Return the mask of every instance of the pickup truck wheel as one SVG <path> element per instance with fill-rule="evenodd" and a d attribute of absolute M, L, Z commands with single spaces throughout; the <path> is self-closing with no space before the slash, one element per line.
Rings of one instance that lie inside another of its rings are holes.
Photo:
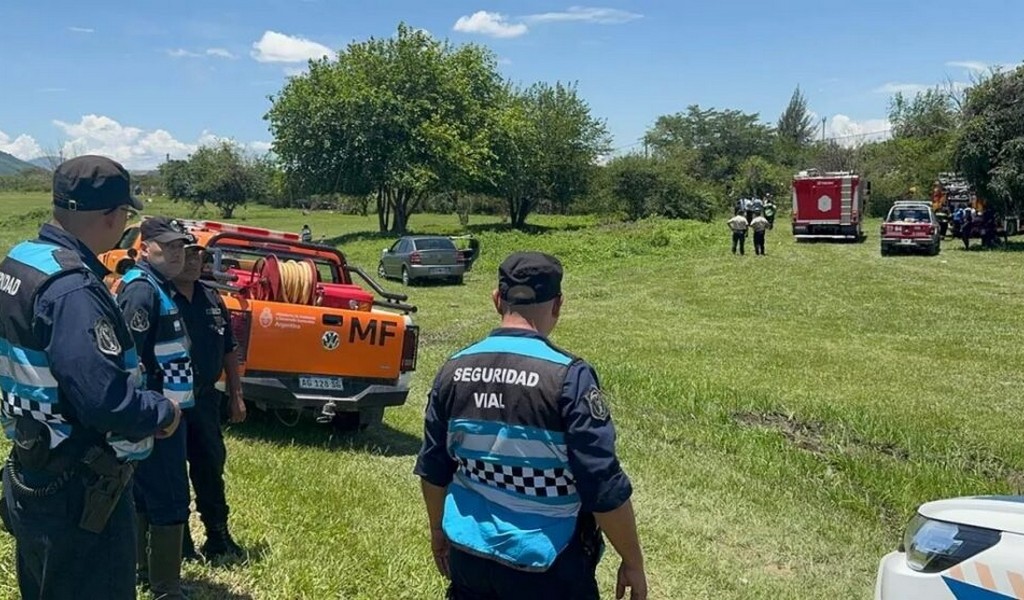
<path fill-rule="evenodd" d="M 890 254 L 890 250 L 885 246 L 881 246 L 880 251 L 881 256 L 887 256 Z"/>
<path fill-rule="evenodd" d="M 461 275 L 454 278 L 453 279 L 454 284 L 459 285 L 463 285 L 464 283 L 464 277 L 465 276 Z"/>

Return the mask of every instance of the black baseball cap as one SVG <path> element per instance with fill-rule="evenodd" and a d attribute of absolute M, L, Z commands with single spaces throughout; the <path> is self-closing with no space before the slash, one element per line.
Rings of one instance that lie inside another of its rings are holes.
<path fill-rule="evenodd" d="M 73 211 L 91 211 L 108 210 L 123 206 L 130 206 L 136 210 L 141 210 L 144 204 L 131 194 L 130 174 L 121 164 L 106 157 L 94 155 L 85 155 L 65 161 L 58 166 L 53 175 L 53 205 Z"/>
<path fill-rule="evenodd" d="M 561 285 L 563 270 L 560 261 L 554 256 L 539 252 L 517 252 L 506 258 L 498 269 L 499 296 L 506 302 L 515 305 L 523 305 L 544 303 L 561 295 Z"/>
<path fill-rule="evenodd" d="M 191 243 L 194 239 L 191 235 L 186 232 L 180 222 L 175 219 L 170 219 L 166 217 L 151 217 L 142 221 L 140 228 L 142 241 L 154 241 L 160 243 L 166 243 L 178 240 L 183 240 L 187 243 Z"/>

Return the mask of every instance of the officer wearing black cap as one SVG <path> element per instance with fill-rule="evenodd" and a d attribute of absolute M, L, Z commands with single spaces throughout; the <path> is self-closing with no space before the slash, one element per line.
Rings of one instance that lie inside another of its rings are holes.
<path fill-rule="evenodd" d="M 101 156 L 86 155 L 59 164 L 53 176 L 53 220 L 41 228 L 37 239 L 17 244 L 0 264 L 0 312 L 0 416 L 6 436 L 14 442 L 3 471 L 3 522 L 14 537 L 18 584 L 22 598 L 88 598 L 135 599 L 135 545 L 133 509 L 129 492 L 134 464 L 150 455 L 154 437 L 166 437 L 176 430 L 181 412 L 173 402 L 155 392 L 144 390 L 134 341 L 103 279 L 108 273 L 96 256 L 115 247 L 131 214 L 143 206 L 130 194 L 130 175 L 120 164 Z"/>
<path fill-rule="evenodd" d="M 229 507 L 225 495 L 224 473 L 226 450 L 221 430 L 221 393 L 215 386 L 221 375 L 225 374 L 229 400 L 228 409 L 232 423 L 245 421 L 246 410 L 241 391 L 237 347 L 228 319 L 228 312 L 218 293 L 200 281 L 207 254 L 202 246 L 194 243 L 185 246 L 185 267 L 172 281 L 175 287 L 174 299 L 183 318 L 191 341 L 195 406 L 184 411 L 187 428 L 187 452 L 189 476 L 195 493 L 196 506 L 206 530 L 206 540 L 202 548 L 203 555 L 210 560 L 243 553 L 233 539 L 228 528 Z M 198 558 L 187 524 L 184 530 L 183 556 L 187 559 Z"/>
<path fill-rule="evenodd" d="M 633 600 L 646 599 L 646 580 L 631 502 L 632 485 L 614 453 L 615 429 L 594 369 L 585 362 L 548 341 L 563 306 L 561 264 L 555 257 L 534 251 L 511 254 L 498 268 L 498 287 L 491 298 L 503 322 L 485 338 L 453 355 L 440 369 L 428 398 L 423 443 L 414 472 L 420 476 L 430 526 L 432 551 L 439 571 L 450 580 L 449 599 L 598 599 L 595 570 L 604 548 L 602 530 L 623 558 L 618 574 L 617 598 L 629 587 Z"/>
<path fill-rule="evenodd" d="M 184 322 L 173 299 L 174 287 L 171 281 L 184 268 L 184 246 L 191 238 L 177 220 L 152 216 L 141 223 L 141 260 L 124 274 L 117 292 L 117 302 L 137 347 L 145 372 L 147 389 L 157 391 L 177 402 L 183 410 L 194 406 L 191 346 Z M 139 579 L 148 584 L 155 595 L 166 600 L 186 598 L 180 584 L 180 576 L 183 530 L 187 523 L 190 501 L 186 461 L 187 422 L 183 421 L 173 436 L 156 442 L 151 456 L 139 466 L 135 477 L 134 493 L 138 518 Z"/>

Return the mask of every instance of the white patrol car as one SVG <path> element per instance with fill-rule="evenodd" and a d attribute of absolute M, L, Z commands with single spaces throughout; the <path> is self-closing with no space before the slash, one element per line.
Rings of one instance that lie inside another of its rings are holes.
<path fill-rule="evenodd" d="M 946 499 L 922 504 L 908 525 L 899 548 L 881 559 L 876 583 L 875 600 L 1024 600 L 1024 496 L 981 496 Z"/>

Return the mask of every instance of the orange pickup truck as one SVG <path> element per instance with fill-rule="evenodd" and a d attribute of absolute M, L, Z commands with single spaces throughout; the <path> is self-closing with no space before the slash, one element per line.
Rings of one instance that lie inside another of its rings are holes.
<path fill-rule="evenodd" d="M 212 264 L 204 273 L 205 283 L 219 291 L 229 312 L 231 328 L 239 346 L 244 399 L 261 410 L 273 411 L 284 424 L 295 424 L 303 413 L 312 412 L 319 423 L 330 423 L 340 430 L 362 429 L 381 422 L 386 407 L 405 404 L 418 353 L 419 331 L 410 316 L 417 308 L 405 303 L 405 295 L 388 293 L 360 268 L 347 262 L 344 254 L 335 248 L 303 242 L 297 234 L 212 221 L 178 219 L 179 223 L 203 245 L 212 258 Z M 99 258 L 113 273 L 107 280 L 112 289 L 138 256 L 140 245 L 139 223 L 127 227 L 117 247 Z M 353 274 L 362 279 L 376 295 L 353 283 Z"/>

